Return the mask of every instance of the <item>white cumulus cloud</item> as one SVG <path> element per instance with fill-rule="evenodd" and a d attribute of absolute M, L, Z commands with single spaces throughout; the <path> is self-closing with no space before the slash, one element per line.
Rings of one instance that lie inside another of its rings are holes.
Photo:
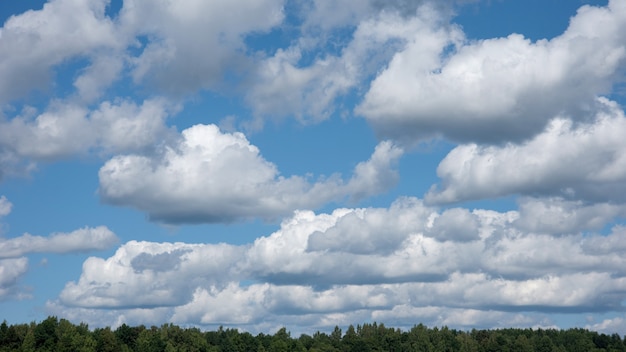
<path fill-rule="evenodd" d="M 60 296 L 60 301 L 71 306 L 92 307 L 151 307 L 179 305 L 190 299 L 196 287 L 205 287 L 214 283 L 220 284 L 237 278 L 236 258 L 241 257 L 242 248 L 225 244 L 217 245 L 210 245 L 175 243 L 156 243 L 131 241 L 120 247 L 112 257 L 105 260 L 97 257 L 89 257 L 83 265 L 83 272 L 78 282 L 71 282 L 67 284 Z"/>
<path fill-rule="evenodd" d="M 16 258 L 0 259 L 0 301 L 11 298 L 23 298 L 26 294 L 18 285 L 18 279 L 22 277 L 26 272 L 28 268 L 28 259 L 24 257 Z"/>
<path fill-rule="evenodd" d="M 441 180 L 441 184 L 433 187 L 424 198 L 430 203 L 444 203 L 476 199 L 480 199 L 518 194 L 533 196 L 557 196 L 572 200 L 581 200 L 591 202 L 616 202 L 623 203 L 626 199 L 626 157 L 623 152 L 626 147 L 626 140 L 622 137 L 626 131 L 626 116 L 616 103 L 601 98 L 597 101 L 603 107 L 596 115 L 593 121 L 577 123 L 565 118 L 554 119 L 548 125 L 545 130 L 533 138 L 521 144 L 510 143 L 503 146 L 487 146 L 475 144 L 463 144 L 456 147 L 442 160 L 437 169 L 437 173 Z"/>
<path fill-rule="evenodd" d="M 49 88 L 53 68 L 67 60 L 79 56 L 88 57 L 97 53 L 115 51 L 125 46 L 125 40 L 120 38 L 112 20 L 105 16 L 105 9 L 109 1 L 101 0 L 75 1 L 71 0 L 53 0 L 44 4 L 42 10 L 30 10 L 22 14 L 10 17 L 0 29 L 0 104 L 24 96 L 34 89 L 45 91 Z"/>
<path fill-rule="evenodd" d="M 172 131 L 165 124 L 166 118 L 177 111 L 178 107 L 164 99 L 155 98 L 142 101 L 141 105 L 129 100 L 102 101 L 93 111 L 79 104 L 63 101 L 53 101 L 44 112 L 38 113 L 35 108 L 25 107 L 20 114 L 8 120 L 0 120 L 0 168 L 0 176 L 18 174 L 30 171 L 36 163 L 42 161 L 50 161 L 93 153 L 100 155 L 108 155 L 121 152 L 142 152 L 157 148 L 160 143 L 168 139 Z"/>
<path fill-rule="evenodd" d="M 465 39 L 458 29 L 452 31 L 438 23 L 426 22 L 426 30 L 416 32 L 403 49 L 395 54 L 388 66 L 376 78 L 356 111 L 367 119 L 382 137 L 416 141 L 442 136 L 460 142 L 491 142 L 521 141 L 539 133 L 554 116 L 563 113 L 569 114 L 577 120 L 584 120 L 597 95 L 610 93 L 613 84 L 619 82 L 626 63 L 626 49 L 623 45 L 626 31 L 626 8 L 622 1 L 610 1 L 607 7 L 583 6 L 573 18 L 564 33 L 550 40 L 545 39 L 533 42 L 519 34 L 512 34 L 507 37 L 473 41 Z M 596 23 L 604 23 L 600 29 Z"/>
<path fill-rule="evenodd" d="M 445 29 L 432 29 L 439 25 L 442 15 L 435 10 L 433 6 L 422 6 L 415 17 L 416 9 L 407 16 L 393 5 L 382 11 L 371 4 L 349 5 L 341 4 L 341 10 L 334 11 L 335 6 L 319 0 L 314 6 L 315 10 L 307 17 L 304 28 L 313 32 L 286 49 L 279 49 L 271 56 L 261 61 L 256 72 L 255 82 L 246 97 L 258 116 L 293 116 L 304 121 L 319 121 L 330 117 L 339 105 L 337 100 L 376 74 L 402 45 L 417 35 L 436 41 L 447 37 Z M 335 15 L 340 17 L 353 16 L 355 28 L 350 41 L 342 45 L 339 53 L 328 52 L 309 63 L 303 59 L 312 48 L 327 45 L 324 35 L 330 35 L 329 31 L 335 27 L 332 19 Z M 322 12 L 325 19 L 318 18 Z M 310 26 L 321 30 L 307 29 Z"/>
<path fill-rule="evenodd" d="M 282 177 L 276 166 L 262 157 L 258 148 L 250 143 L 242 133 L 222 133 L 216 125 L 195 125 L 183 131 L 178 141 L 167 147 L 163 153 L 152 157 L 134 154 L 117 156 L 108 161 L 99 171 L 100 187 L 99 192 L 104 201 L 115 204 L 132 206 L 147 212 L 152 220 L 170 223 L 226 222 L 255 217 L 272 218 L 288 214 L 299 208 L 316 208 L 328 202 L 348 197 L 359 198 L 378 193 L 396 184 L 398 175 L 394 167 L 403 151 L 389 142 L 380 142 L 369 160 L 358 164 L 351 179 L 345 182 L 336 175 L 313 183 L 301 176 Z"/>
<path fill-rule="evenodd" d="M 145 41 L 138 40 L 136 44 L 139 54 L 131 58 L 131 74 L 136 83 L 145 82 L 156 85 L 159 89 L 177 94 L 192 93 L 201 88 L 213 88 L 223 80 L 225 71 L 246 65 L 246 57 L 240 54 L 245 51 L 244 38 L 247 33 L 266 32 L 283 21 L 283 0 L 241 1 L 232 1 L 224 0 L 207 2 L 188 0 L 173 2 L 162 0 L 131 0 L 125 2 L 120 12 L 119 19 L 121 29 Z"/>
<path fill-rule="evenodd" d="M 331 326 L 384 318 L 385 323 L 413 324 L 416 319 L 428 324 L 499 327 L 497 318 L 508 317 L 521 326 L 547 326 L 546 312 L 599 314 L 619 308 L 626 297 L 624 229 L 616 226 L 609 235 L 582 233 L 563 234 L 560 227 L 546 226 L 539 234 L 519 226 L 520 211 L 501 213 L 489 210 L 439 209 L 425 206 L 419 199 L 400 199 L 389 208 L 338 209 L 326 215 L 302 210 L 283 222 L 279 230 L 248 245 L 129 242 L 121 246 L 113 256 L 105 259 L 93 257 L 85 261 L 80 279 L 67 284 L 57 301 L 48 303 L 51 311 L 91 317 L 91 309 L 109 308 L 136 323 L 151 323 L 149 312 L 176 322 L 203 326 L 236 325 L 262 330 L 275 322 L 287 322 L 296 326 Z M 588 217 L 584 211 L 572 211 L 570 218 L 575 224 Z M 101 324 L 111 322 L 112 317 L 91 318 Z M 143 319 L 136 315 L 137 310 L 145 310 Z M 480 323 L 480 317 L 492 317 Z"/>

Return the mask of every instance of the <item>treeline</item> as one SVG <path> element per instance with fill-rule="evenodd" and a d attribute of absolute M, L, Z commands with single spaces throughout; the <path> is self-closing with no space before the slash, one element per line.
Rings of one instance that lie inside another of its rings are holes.
<path fill-rule="evenodd" d="M 429 328 L 421 324 L 406 331 L 375 323 L 347 327 L 345 333 L 337 326 L 331 333 L 317 332 L 312 335 L 303 334 L 293 338 L 286 329 L 282 328 L 272 335 L 261 333 L 255 336 L 247 332 L 220 328 L 216 331 L 202 331 L 196 328 L 182 328 L 172 324 L 148 327 L 142 326 L 132 327 L 125 324 L 113 330 L 109 327 L 90 330 L 86 324 L 75 325 L 67 320 L 49 317 L 39 323 L 8 325 L 5 320 L 0 326 L 0 351 L 112 351 L 139 351 L 143 352 L 180 351 L 242 352 L 261 351 L 422 351 L 513 352 L 562 352 L 626 351 L 626 342 L 618 334 L 608 335 L 581 329 L 558 330 L 550 329 L 511 329 L 463 331 L 441 327 Z"/>

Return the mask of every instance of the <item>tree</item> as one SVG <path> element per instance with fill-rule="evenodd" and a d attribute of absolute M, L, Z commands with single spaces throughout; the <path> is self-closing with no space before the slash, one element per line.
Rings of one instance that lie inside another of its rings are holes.
<path fill-rule="evenodd" d="M 181 351 L 196 352 L 203 352 L 209 350 L 209 345 L 202 334 L 199 329 L 195 328 L 191 328 L 183 330 L 183 343 L 181 347 Z"/>
<path fill-rule="evenodd" d="M 313 345 L 307 349 L 312 352 L 320 352 L 335 351 L 339 350 L 333 346 L 333 342 L 330 336 L 324 333 L 317 331 L 312 336 L 313 341 Z"/>
<path fill-rule="evenodd" d="M 431 342 L 430 334 L 427 328 L 422 324 L 420 324 L 413 327 L 410 331 L 408 335 L 407 342 L 411 351 L 425 352 L 432 351 L 434 347 Z"/>
<path fill-rule="evenodd" d="M 538 352 L 552 352 L 554 345 L 552 341 L 548 336 L 544 335 L 543 336 L 535 335 L 535 348 L 534 350 Z"/>
<path fill-rule="evenodd" d="M 158 328 L 153 325 L 150 329 L 146 329 L 141 331 L 137 339 L 137 350 L 144 352 L 161 352 L 165 350 L 166 344 L 161 337 L 161 334 Z"/>
<path fill-rule="evenodd" d="M 114 334 L 120 346 L 124 345 L 128 346 L 129 349 L 134 350 L 136 346 L 136 342 L 139 335 L 139 328 L 132 328 L 124 323 L 118 327 L 114 332 Z"/>
<path fill-rule="evenodd" d="M 22 344 L 23 339 L 18 332 L 18 328 L 14 325 L 8 326 L 5 320 L 0 327 L 0 351 L 14 351 L 19 349 Z"/>
<path fill-rule="evenodd" d="M 463 352 L 478 352 L 479 350 L 479 345 L 470 335 L 465 333 L 462 333 L 458 335 L 457 334 L 456 339 L 458 343 L 459 349 L 458 351 Z"/>
<path fill-rule="evenodd" d="M 24 352 L 35 352 L 36 350 L 36 344 L 34 332 L 30 330 L 25 337 L 21 345 L 21 351 Z"/>
<path fill-rule="evenodd" d="M 271 352 L 286 352 L 290 351 L 291 339 L 290 334 L 284 326 L 276 332 L 272 338 L 269 350 Z"/>
<path fill-rule="evenodd" d="M 79 335 L 76 330 L 76 327 L 72 323 L 65 319 L 61 319 L 58 324 L 56 329 L 56 333 L 58 340 L 56 351 L 65 352 L 72 352 L 77 351 L 81 347 L 82 343 Z"/>
<path fill-rule="evenodd" d="M 0 326 L 0 346 L 4 346 L 6 341 L 6 339 L 5 341 L 8 331 L 8 326 L 6 320 L 4 320 Z"/>
<path fill-rule="evenodd" d="M 57 317 L 49 317 L 40 323 L 39 323 L 34 330 L 35 347 L 37 351 L 55 351 L 56 346 L 58 341 L 58 337 L 56 333 L 58 322 Z"/>
<path fill-rule="evenodd" d="M 96 342 L 96 351 L 101 352 L 112 352 L 119 351 L 121 347 L 115 335 L 108 326 L 104 328 L 95 329 L 93 334 Z"/>
<path fill-rule="evenodd" d="M 533 352 L 534 350 L 531 342 L 525 335 L 521 334 L 519 335 L 518 335 L 514 343 L 514 351 L 525 352 Z"/>

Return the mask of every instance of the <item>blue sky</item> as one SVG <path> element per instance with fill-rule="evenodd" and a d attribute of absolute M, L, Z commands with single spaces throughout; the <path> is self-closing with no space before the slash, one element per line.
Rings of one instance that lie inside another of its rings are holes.
<path fill-rule="evenodd" d="M 237 0 L 203 2 L 58 0 L 5 2 L 0 5 L 0 263 L 0 318 L 16 324 L 54 315 L 93 326 L 173 323 L 210 329 L 222 325 L 253 332 L 272 332 L 284 325 L 295 333 L 373 321 L 404 328 L 419 323 L 464 329 L 511 327 L 583 327 L 612 333 L 626 330 L 626 226 L 626 150 L 623 84 L 626 65 L 626 7 L 623 1 L 327 1 Z"/>

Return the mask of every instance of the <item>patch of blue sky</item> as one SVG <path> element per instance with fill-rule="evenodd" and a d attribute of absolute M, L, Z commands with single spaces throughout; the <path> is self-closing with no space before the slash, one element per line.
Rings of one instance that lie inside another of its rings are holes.
<path fill-rule="evenodd" d="M 109 0 L 109 3 L 105 10 L 105 16 L 112 18 L 114 18 L 118 16 L 120 10 L 122 9 L 123 5 L 123 0 Z"/>
<path fill-rule="evenodd" d="M 500 0 L 498 1 L 480 1 L 463 6 L 458 9 L 458 14 L 454 22 L 461 25 L 468 39 L 487 39 L 499 37 L 506 37 L 513 33 L 522 34 L 527 38 L 533 41 L 544 39 L 550 39 L 562 34 L 569 24 L 570 18 L 575 15 L 578 9 L 583 5 L 598 6 L 606 6 L 609 0 L 575 0 L 571 1 L 553 0 L 528 0 L 522 1 Z"/>
<path fill-rule="evenodd" d="M 204 90 L 187 98 L 183 108 L 174 116 L 169 121 L 169 125 L 175 125 L 179 132 L 196 124 L 213 124 L 220 125 L 225 119 L 232 118 L 235 123 L 234 127 L 241 127 L 236 124 L 251 119 L 251 113 L 249 108 L 244 104 L 243 99 L 239 96 L 222 92 L 218 92 L 211 90 Z M 235 129 L 240 130 L 240 128 Z"/>
<path fill-rule="evenodd" d="M 4 24 L 10 17 L 15 15 L 20 14 L 29 10 L 41 10 L 46 2 L 45 0 L 21 0 L 19 1 L 4 1 L 0 2 L 0 23 Z"/>
<path fill-rule="evenodd" d="M 47 236 L 50 232 L 61 231 L 71 231 L 79 227 L 92 224 L 100 215 L 90 212 L 97 209 L 91 204 L 98 202 L 95 193 L 97 187 L 97 165 L 90 165 L 78 160 L 70 160 L 49 164 L 41 162 L 31 176 L 27 178 L 9 178 L 0 185 L 0 193 L 4 194 L 13 204 L 12 212 L 3 220 L 10 224 L 11 237 L 18 236 L 26 232 L 36 235 Z M 81 197 L 78 192 L 86 192 L 93 197 Z M 76 183 L 74 177 L 78 177 L 81 181 Z"/>

